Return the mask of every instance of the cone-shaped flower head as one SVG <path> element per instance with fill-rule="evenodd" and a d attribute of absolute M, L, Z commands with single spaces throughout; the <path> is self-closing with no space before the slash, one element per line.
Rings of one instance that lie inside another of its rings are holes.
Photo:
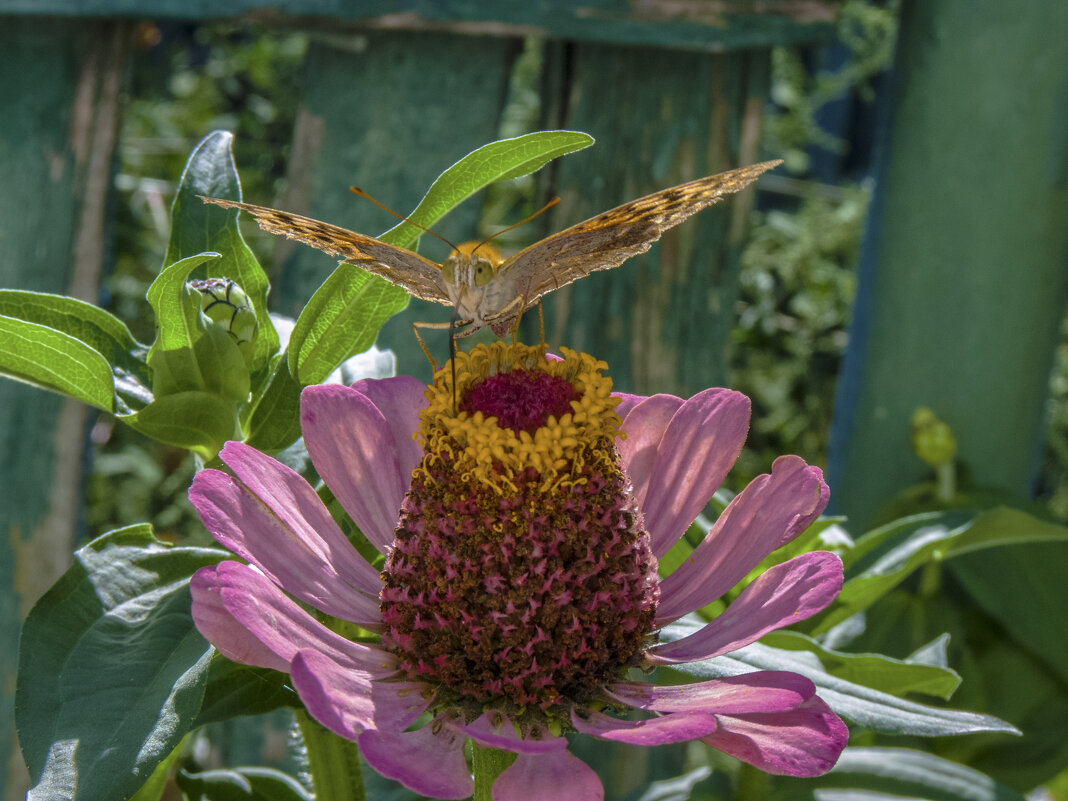
<path fill-rule="evenodd" d="M 369 541 L 387 557 L 380 575 L 351 546 L 314 491 L 298 474 L 248 447 L 230 442 L 220 455 L 232 474 L 209 469 L 198 474 L 190 495 L 209 531 L 252 566 L 230 561 L 198 572 L 193 581 L 194 617 L 201 631 L 231 660 L 287 671 L 308 712 L 337 734 L 357 741 L 370 765 L 425 796 L 460 799 L 473 792 L 463 747 L 466 738 L 519 755 L 493 785 L 495 800 L 602 798 L 597 774 L 566 751 L 568 731 L 645 746 L 698 739 L 769 772 L 809 777 L 829 770 L 846 742 L 846 728 L 801 675 L 771 671 L 663 688 L 632 679 L 632 669 L 706 659 L 729 652 L 823 609 L 841 589 L 841 562 L 834 554 L 813 551 L 778 565 L 749 584 L 722 615 L 679 640 L 658 642 L 658 629 L 724 595 L 769 553 L 801 533 L 826 505 L 827 488 L 818 469 L 786 456 L 733 500 L 689 560 L 662 580 L 656 562 L 678 539 L 717 489 L 739 452 L 748 427 L 749 401 L 738 393 L 713 388 L 691 398 L 614 396 L 602 362 L 564 349 L 562 359 L 547 358 L 543 349 L 499 343 L 463 354 L 438 374 L 430 389 L 406 378 L 307 388 L 301 402 L 305 441 L 318 473 Z M 381 645 L 346 640 L 312 617 L 290 597 L 381 634 Z M 647 713 L 641 721 L 623 718 L 630 709 Z M 426 712 L 430 723 L 408 730 Z"/>
<path fill-rule="evenodd" d="M 625 667 L 639 665 L 650 636 L 659 592 L 655 556 L 614 447 L 620 423 L 610 384 L 591 357 L 568 352 L 563 360 L 548 362 L 540 349 L 498 345 L 458 356 L 456 397 L 463 400 L 453 413 L 453 391 L 446 375 L 430 392 L 420 431 L 426 456 L 414 472 L 382 579 L 383 645 L 396 654 L 406 675 L 439 686 L 438 704 L 460 704 L 468 714 L 490 707 L 512 716 L 544 723 L 545 714 L 566 725 L 571 703 L 595 700 L 605 682 L 617 679 Z"/>

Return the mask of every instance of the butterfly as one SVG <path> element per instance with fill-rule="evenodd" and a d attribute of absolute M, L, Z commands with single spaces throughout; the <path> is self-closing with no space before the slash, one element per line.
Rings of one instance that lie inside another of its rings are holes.
<path fill-rule="evenodd" d="M 751 165 L 685 183 L 636 199 L 549 236 L 504 259 L 485 244 L 456 248 L 440 265 L 412 251 L 343 228 L 292 213 L 256 205 L 217 198 L 201 197 L 205 202 L 249 212 L 263 230 L 291 238 L 356 265 L 405 289 L 413 297 L 454 307 L 454 321 L 447 327 L 461 329 L 456 336 L 467 336 L 488 325 L 500 338 L 514 330 L 523 312 L 537 304 L 543 296 L 594 272 L 615 268 L 633 256 L 644 252 L 667 231 L 701 210 L 741 190 L 782 161 L 776 160 Z M 430 358 L 418 328 L 446 328 L 446 324 L 415 323 L 415 334 Z"/>

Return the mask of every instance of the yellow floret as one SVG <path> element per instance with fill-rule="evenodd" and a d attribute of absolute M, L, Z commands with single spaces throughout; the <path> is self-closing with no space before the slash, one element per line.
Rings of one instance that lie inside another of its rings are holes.
<path fill-rule="evenodd" d="M 432 386 L 427 388 L 428 407 L 423 411 L 417 437 L 425 452 L 423 463 L 418 469 L 430 478 L 429 468 L 448 458 L 455 468 L 502 493 L 505 486 L 515 491 L 514 477 L 532 467 L 538 472 L 546 489 L 584 481 L 580 473 L 586 464 L 613 463 L 612 443 L 619 434 L 620 419 L 614 410 L 620 400 L 611 396 L 612 379 L 602 374 L 608 364 L 585 354 L 561 347 L 562 360 L 547 360 L 545 348 L 500 342 L 480 345 L 456 357 L 456 392 L 452 385 L 452 371 L 449 365 L 437 372 Z M 571 402 L 573 412 L 549 419 L 532 435 L 498 426 L 496 418 L 454 410 L 454 403 L 472 387 L 490 375 L 526 369 L 564 378 L 576 388 L 579 398 Z"/>

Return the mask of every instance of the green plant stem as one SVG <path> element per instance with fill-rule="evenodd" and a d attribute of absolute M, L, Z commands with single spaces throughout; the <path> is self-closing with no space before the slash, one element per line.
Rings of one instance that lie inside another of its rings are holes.
<path fill-rule="evenodd" d="M 309 770 L 312 780 L 315 797 L 319 799 L 345 799 L 349 801 L 366 801 L 357 745 L 334 734 L 313 719 L 303 710 L 298 710 L 296 717 L 306 750 Z"/>
<path fill-rule="evenodd" d="M 921 598 L 931 598 L 938 594 L 941 586 L 942 574 L 942 554 L 934 554 L 930 560 L 926 562 L 922 570 L 918 592 Z"/>
<path fill-rule="evenodd" d="M 764 801 L 767 796 L 768 775 L 749 764 L 742 763 L 737 776 L 735 801 Z"/>
<path fill-rule="evenodd" d="M 473 801 L 492 801 L 491 789 L 496 778 L 515 760 L 516 755 L 503 750 L 482 747 L 472 741 L 472 762 L 474 782 L 474 788 Z"/>
<path fill-rule="evenodd" d="M 941 464 L 936 467 L 937 491 L 938 500 L 943 503 L 948 503 L 952 501 L 956 495 L 956 469 L 953 460 Z"/>

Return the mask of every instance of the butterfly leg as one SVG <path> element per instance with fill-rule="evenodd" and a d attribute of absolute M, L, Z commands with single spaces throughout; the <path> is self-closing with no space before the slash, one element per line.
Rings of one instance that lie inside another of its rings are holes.
<path fill-rule="evenodd" d="M 425 342 L 419 332 L 419 329 L 442 330 L 446 330 L 452 327 L 452 323 L 415 322 L 413 325 L 413 332 L 424 354 L 430 363 L 433 373 L 437 372 L 436 362 L 432 356 Z"/>

